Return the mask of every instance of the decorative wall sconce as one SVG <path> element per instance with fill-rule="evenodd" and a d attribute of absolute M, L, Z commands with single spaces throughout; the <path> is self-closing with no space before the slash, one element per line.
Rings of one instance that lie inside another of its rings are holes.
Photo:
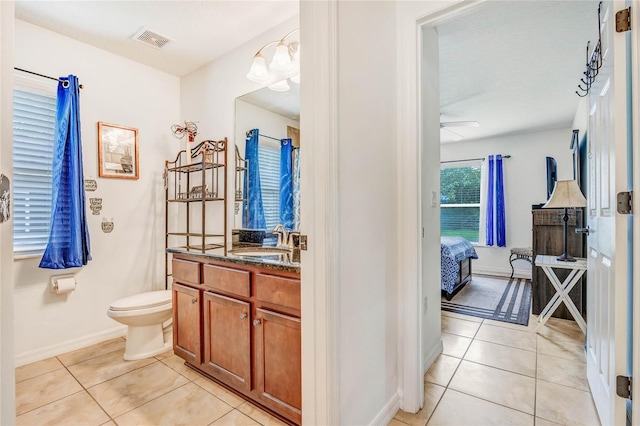
<path fill-rule="evenodd" d="M 288 80 L 299 85 L 300 81 L 300 45 L 299 41 L 288 40 L 294 33 L 299 32 L 299 27 L 285 35 L 282 39 L 270 42 L 265 45 L 254 55 L 253 62 L 247 77 L 250 80 L 257 83 L 272 83 L 268 86 L 271 90 L 278 91 L 287 91 L 290 89 Z M 263 53 L 265 49 L 276 44 L 275 51 L 268 67 Z"/>

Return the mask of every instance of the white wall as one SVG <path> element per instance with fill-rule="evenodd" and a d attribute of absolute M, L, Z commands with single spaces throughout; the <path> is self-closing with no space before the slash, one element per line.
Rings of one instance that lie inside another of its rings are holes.
<path fill-rule="evenodd" d="M 16 21 L 15 37 L 16 53 L 15 66 L 54 76 L 77 75 L 83 87 L 80 97 L 84 167 L 84 176 L 97 178 L 98 191 L 87 193 L 87 197 L 103 197 L 103 213 L 95 217 L 87 207 L 92 259 L 85 268 L 75 269 L 78 288 L 67 296 L 49 294 L 49 276 L 70 272 L 38 269 L 39 259 L 15 260 L 14 265 L 15 299 L 16 361 L 22 364 L 93 343 L 124 332 L 124 327 L 107 317 L 106 312 L 111 302 L 128 295 L 164 288 L 164 196 L 162 176 L 165 160 L 176 154 L 179 144 L 170 132 L 171 125 L 180 122 L 180 80 L 176 77 L 21 21 Z M 97 121 L 102 121 L 137 128 L 139 132 L 140 180 L 98 178 L 97 145 Z M 115 228 L 111 234 L 102 233 L 100 224 L 103 217 L 115 220 Z"/>
<path fill-rule="evenodd" d="M 397 350 L 398 326 L 397 241 L 396 237 L 397 221 L 396 194 L 397 188 L 396 147 L 393 142 L 396 134 L 396 83 L 394 2 L 339 2 L 338 7 L 338 166 L 339 206 L 339 315 L 339 424 L 370 424 L 393 397 L 397 398 L 398 386 Z"/>
<path fill-rule="evenodd" d="M 489 139 L 464 142 L 446 143 L 441 145 L 441 160 L 445 161 L 484 157 L 493 154 L 511 155 L 511 158 L 503 160 L 504 168 L 506 216 L 506 229 L 507 247 L 502 248 L 485 246 L 481 242 L 476 248 L 479 259 L 473 262 L 473 272 L 503 275 L 510 275 L 511 271 L 509 264 L 510 247 L 532 247 L 532 226 L 531 205 L 546 202 L 546 156 L 556 158 L 558 165 L 558 179 L 572 179 L 573 173 L 572 153 L 569 148 L 572 132 L 570 128 L 513 135 Z M 531 277 L 531 268 L 526 262 L 516 261 L 513 266 L 519 276 Z"/>
<path fill-rule="evenodd" d="M 250 67 L 255 53 L 268 42 L 281 39 L 287 33 L 299 27 L 299 16 L 289 19 L 205 66 L 181 79 L 181 92 L 180 105 L 182 117 L 198 122 L 198 134 L 196 142 L 207 139 L 220 140 L 227 136 L 229 140 L 228 154 L 230 159 L 234 158 L 235 147 L 234 142 L 244 149 L 244 138 L 240 141 L 234 140 L 235 130 L 235 98 L 260 88 L 261 86 L 248 80 L 246 76 Z M 227 224 L 227 241 L 231 242 L 231 230 L 233 226 L 234 208 L 234 203 L 228 201 L 227 206 L 228 219 Z M 234 194 L 234 178 L 230 178 L 228 184 L 228 194 Z"/>
<path fill-rule="evenodd" d="M 0 224 L 0 424 L 15 424 L 15 404 L 14 329 L 13 288 L 12 238 L 12 221 Z M 13 118 L 13 81 L 14 37 L 14 2 L 0 2 L 0 133 L 0 138 L 3 142 L 0 146 L 0 173 L 12 177 L 12 143 L 5 143 L 13 140 L 12 124 Z"/>
<path fill-rule="evenodd" d="M 235 119 L 235 139 L 241 156 L 244 158 L 245 150 L 245 140 L 247 131 L 255 128 L 259 129 L 260 134 L 269 136 L 280 139 L 287 138 L 287 126 L 293 127 L 299 129 L 300 125 L 299 120 L 293 120 L 265 109 L 243 101 L 237 100 L 235 104 L 236 110 Z M 235 228 L 242 228 L 242 215 L 240 206 L 239 213 L 234 215 L 233 223 Z M 260 138 L 258 143 L 270 144 L 279 148 L 280 144 L 276 141 L 265 138 Z"/>

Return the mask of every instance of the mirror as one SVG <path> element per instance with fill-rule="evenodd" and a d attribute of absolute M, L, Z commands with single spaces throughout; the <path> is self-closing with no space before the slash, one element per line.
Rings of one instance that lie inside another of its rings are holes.
<path fill-rule="evenodd" d="M 291 83 L 289 91 L 283 92 L 274 91 L 266 87 L 236 98 L 235 106 L 236 110 L 235 118 L 236 170 L 235 182 L 234 229 L 258 229 L 254 207 L 257 200 L 251 197 L 255 190 L 256 184 L 246 177 L 251 165 L 247 162 L 245 153 L 247 137 L 247 133 L 254 129 L 258 129 L 258 155 L 260 192 L 264 214 L 264 229 L 269 235 L 275 225 L 283 222 L 280 216 L 280 190 L 281 180 L 280 171 L 282 155 L 291 155 L 291 170 L 285 181 L 291 180 L 292 206 L 293 212 L 285 215 L 289 220 L 291 230 L 298 230 L 299 218 L 299 178 L 298 160 L 300 143 L 299 130 L 299 104 L 299 85 Z M 283 139 L 291 139 L 291 148 L 283 150 Z M 250 206 L 253 212 L 248 212 Z"/>

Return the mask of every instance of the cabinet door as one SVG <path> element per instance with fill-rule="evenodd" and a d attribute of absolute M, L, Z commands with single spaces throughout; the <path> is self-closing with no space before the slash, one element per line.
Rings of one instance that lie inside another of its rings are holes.
<path fill-rule="evenodd" d="M 173 293 L 173 339 L 174 353 L 192 364 L 197 365 L 201 364 L 201 311 L 200 290 L 174 283 L 172 284 Z"/>
<path fill-rule="evenodd" d="M 235 387 L 249 391 L 251 383 L 251 376 L 250 315 L 250 305 L 246 302 L 212 293 L 204 292 L 204 328 L 205 326 L 203 368 L 215 377 L 220 379 Z"/>
<path fill-rule="evenodd" d="M 301 419 L 301 334 L 300 319 L 258 308 L 254 319 L 255 357 L 255 387 L 263 404 L 299 423 Z"/>

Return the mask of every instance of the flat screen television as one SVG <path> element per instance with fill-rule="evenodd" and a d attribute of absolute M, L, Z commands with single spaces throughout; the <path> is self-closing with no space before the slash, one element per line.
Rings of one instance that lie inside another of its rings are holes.
<path fill-rule="evenodd" d="M 557 178 L 557 161 L 552 157 L 546 157 L 546 168 L 547 190 L 547 201 L 549 200 L 554 189 Z"/>

